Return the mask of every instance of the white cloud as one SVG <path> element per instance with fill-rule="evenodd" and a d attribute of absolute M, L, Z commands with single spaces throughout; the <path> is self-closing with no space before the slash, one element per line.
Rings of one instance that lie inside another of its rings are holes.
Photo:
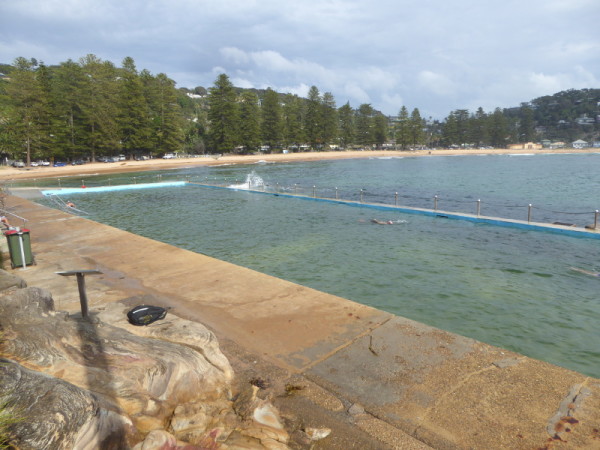
<path fill-rule="evenodd" d="M 221 55 L 228 61 L 238 65 L 246 64 L 250 61 L 247 53 L 235 47 L 225 47 L 220 49 Z"/>
<path fill-rule="evenodd" d="M 434 93 L 441 96 L 447 96 L 455 94 L 457 91 L 457 85 L 446 76 L 444 75 L 427 70 L 423 70 L 418 75 L 418 82 L 421 87 Z"/>

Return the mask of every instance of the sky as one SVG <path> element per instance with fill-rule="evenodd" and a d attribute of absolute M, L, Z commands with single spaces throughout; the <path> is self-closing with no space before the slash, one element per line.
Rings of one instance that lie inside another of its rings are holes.
<path fill-rule="evenodd" d="M 313 84 L 321 93 L 332 92 L 338 108 L 347 102 L 356 109 L 365 102 L 388 115 L 397 115 L 403 105 L 410 111 L 418 107 L 422 117 L 443 120 L 452 110 L 465 109 L 474 112 L 480 107 L 489 112 L 569 89 L 600 88 L 600 0 L 157 0 L 0 0 L 0 63 L 12 64 L 16 57 L 34 58 L 48 65 L 79 59 L 90 53 L 119 67 L 126 56 L 133 57 L 138 70 L 147 69 L 153 74 L 165 73 L 181 87 L 211 87 L 220 74 L 225 73 L 236 87 L 267 89 L 306 96 Z"/>

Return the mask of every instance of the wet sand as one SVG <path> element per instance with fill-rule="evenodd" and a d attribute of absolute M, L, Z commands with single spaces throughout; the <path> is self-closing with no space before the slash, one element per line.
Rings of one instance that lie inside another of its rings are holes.
<path fill-rule="evenodd" d="M 515 150 L 503 149 L 492 149 L 478 150 L 438 150 L 404 151 L 379 150 L 351 151 L 307 152 L 303 153 L 246 155 L 202 156 L 195 158 L 157 159 L 141 161 L 124 161 L 112 163 L 91 163 L 83 165 L 58 167 L 40 167 L 20 168 L 4 167 L 0 168 L 0 180 L 32 179 L 49 177 L 72 176 L 105 173 L 115 173 L 170 169 L 182 167 L 203 166 L 234 164 L 251 164 L 260 161 L 284 163 L 298 161 L 309 161 L 366 158 L 465 155 L 488 154 L 531 154 L 595 153 L 600 151 L 600 149 Z"/>

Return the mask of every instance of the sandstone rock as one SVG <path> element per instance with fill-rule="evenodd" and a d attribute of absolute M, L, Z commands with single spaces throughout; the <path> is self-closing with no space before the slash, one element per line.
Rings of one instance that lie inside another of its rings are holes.
<path fill-rule="evenodd" d="M 113 410 L 93 394 L 61 380 L 25 368 L 12 360 L 0 359 L 0 383 L 4 400 L 10 405 L 18 420 L 10 429 L 13 444 L 20 449 L 63 449 L 90 448 L 119 449 L 128 448 L 128 440 L 134 439 L 132 423 L 128 418 Z"/>
<path fill-rule="evenodd" d="M 149 339 L 134 335 L 123 329 L 96 320 L 88 321 L 78 317 L 54 312 L 51 294 L 39 288 L 25 288 L 0 298 L 0 326 L 4 333 L 3 354 L 15 358 L 28 367 L 62 379 L 77 386 L 93 391 L 117 413 L 130 417 L 135 427 L 143 434 L 158 428 L 164 428 L 178 405 L 189 403 L 201 403 L 206 414 L 218 416 L 227 403 L 230 390 L 228 364 L 216 367 L 199 352 L 188 347 L 155 339 Z"/>
<path fill-rule="evenodd" d="M 99 312 L 91 311 L 88 319 L 55 311 L 51 294 L 46 290 L 31 287 L 7 292 L 0 299 L 0 329 L 3 339 L 0 348 L 0 355 L 11 359 L 4 365 L 0 364 L 0 384 L 27 417 L 13 428 L 14 441 L 23 449 L 43 448 L 48 449 L 128 449 L 136 442 L 135 450 L 174 449 L 286 449 L 289 436 L 282 426 L 277 411 L 268 401 L 256 397 L 257 388 L 252 385 L 248 394 L 240 396 L 236 403 L 242 415 L 236 416 L 230 393 L 233 372 L 214 335 L 200 324 L 187 321 L 170 314 L 167 321 L 156 326 L 134 327 L 126 321 L 127 307 L 121 304 L 108 305 Z"/>
<path fill-rule="evenodd" d="M 0 292 L 12 288 L 23 288 L 27 286 L 25 280 L 18 276 L 10 273 L 4 270 L 0 269 Z"/>

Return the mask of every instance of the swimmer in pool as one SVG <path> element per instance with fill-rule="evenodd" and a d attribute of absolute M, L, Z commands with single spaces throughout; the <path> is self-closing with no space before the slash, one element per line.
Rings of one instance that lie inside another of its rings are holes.
<path fill-rule="evenodd" d="M 374 223 L 381 225 L 390 225 L 394 223 L 392 220 L 384 221 L 383 221 L 376 219 L 371 219 L 371 222 Z"/>
<path fill-rule="evenodd" d="M 600 272 L 596 272 L 588 271 L 583 269 L 572 267 L 570 269 L 581 273 L 586 274 L 591 276 L 600 277 Z"/>
<path fill-rule="evenodd" d="M 69 201 L 66 204 L 66 206 L 71 208 L 75 208 L 75 204 L 73 202 Z"/>

